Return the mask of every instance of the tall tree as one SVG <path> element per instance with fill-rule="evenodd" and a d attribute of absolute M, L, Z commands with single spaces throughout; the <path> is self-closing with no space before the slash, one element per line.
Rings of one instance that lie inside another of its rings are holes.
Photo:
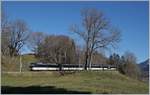
<path fill-rule="evenodd" d="M 2 37 L 2 50 L 1 48 L 2 53 L 6 55 L 6 54 L 12 56 L 16 55 L 20 52 L 19 51 L 23 46 L 28 37 L 28 30 L 29 30 L 26 23 L 22 20 L 18 20 L 12 21 L 8 20 L 7 16 L 4 12 L 3 10 L 2 13 L 3 11 L 2 16 L 2 20 L 1 24 L 2 32 L 1 31 Z"/>
<path fill-rule="evenodd" d="M 60 35 L 61 36 L 57 36 L 51 35 L 49 37 L 48 35 L 40 45 L 38 48 L 38 57 L 41 58 L 41 61 L 47 62 L 60 64 L 65 63 L 75 63 L 75 45 L 73 41 L 73 39 L 72 41 L 69 37 Z"/>
<path fill-rule="evenodd" d="M 28 33 L 29 32 L 28 29 L 27 24 L 22 20 L 15 20 L 15 21 L 11 23 L 10 29 L 9 33 L 10 32 L 9 46 L 8 44 L 9 50 L 11 52 L 9 52 L 11 56 L 18 55 L 20 49 L 22 48 L 26 41 L 29 36 Z"/>
<path fill-rule="evenodd" d="M 95 9 L 85 9 L 81 11 L 82 21 L 82 29 L 80 29 L 75 25 L 74 24 L 71 28 L 71 32 L 72 31 L 77 34 L 84 40 L 85 44 L 85 70 L 87 70 L 87 67 L 90 65 L 91 61 L 91 57 L 94 51 L 96 51 L 100 48 L 108 48 L 109 45 L 110 47 L 110 45 L 114 47 L 116 43 L 118 43 L 120 40 L 120 31 L 118 29 L 114 28 L 111 27 L 108 20 L 106 18 L 102 12 Z"/>

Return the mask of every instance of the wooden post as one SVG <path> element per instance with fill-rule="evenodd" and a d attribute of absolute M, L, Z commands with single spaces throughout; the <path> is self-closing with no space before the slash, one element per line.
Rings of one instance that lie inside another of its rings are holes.
<path fill-rule="evenodd" d="M 91 71 L 91 66 L 92 62 L 91 64 L 92 60 L 92 55 L 91 53 L 91 58 L 89 64 L 90 62 L 90 66 L 89 67 Z"/>
<path fill-rule="evenodd" d="M 22 63 L 21 52 L 20 55 L 20 74 L 22 71 Z"/>
<path fill-rule="evenodd" d="M 65 65 L 66 63 L 66 50 L 65 52 Z"/>

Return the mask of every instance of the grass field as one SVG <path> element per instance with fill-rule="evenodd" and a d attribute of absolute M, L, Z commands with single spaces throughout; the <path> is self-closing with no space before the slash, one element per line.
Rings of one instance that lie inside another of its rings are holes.
<path fill-rule="evenodd" d="M 143 94 L 147 94 L 149 93 L 148 88 L 148 84 L 146 84 L 137 80 L 135 80 L 120 74 L 116 71 L 83 71 L 81 72 L 77 72 L 69 74 L 67 73 L 64 75 L 60 75 L 60 73 L 56 72 L 35 72 L 15 73 L 2 73 L 2 82 L 1 80 L 2 88 L 2 93 L 31 93 L 33 94 L 40 93 L 44 94 L 49 93 L 55 93 L 59 94 L 64 93 L 106 93 L 115 94 L 119 93 L 126 94 L 133 94 L 131 93 L 138 94 L 136 93 Z"/>

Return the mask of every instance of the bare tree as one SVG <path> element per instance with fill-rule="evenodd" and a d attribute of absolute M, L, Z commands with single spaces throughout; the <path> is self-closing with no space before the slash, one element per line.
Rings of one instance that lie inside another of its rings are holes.
<path fill-rule="evenodd" d="M 76 46 L 76 61 L 79 65 L 85 63 L 83 62 L 84 60 L 84 52 L 80 46 Z"/>
<path fill-rule="evenodd" d="M 92 59 L 94 59 L 90 61 L 93 63 L 98 64 L 106 64 L 107 57 L 102 53 L 97 52 L 93 52 L 93 54 Z"/>
<path fill-rule="evenodd" d="M 131 52 L 128 51 L 124 53 L 124 61 L 125 59 L 123 67 L 124 74 L 128 76 L 133 78 L 138 79 L 140 78 L 141 73 L 140 69 L 137 64 L 137 59 L 135 55 Z"/>
<path fill-rule="evenodd" d="M 2 46 L 1 52 L 2 50 L 2 54 L 6 55 L 10 55 L 12 56 L 17 55 L 19 51 L 23 46 L 25 42 L 25 41 L 27 38 L 28 32 L 27 34 L 28 30 L 27 25 L 23 20 L 18 20 L 12 21 L 8 20 L 8 18 L 4 11 L 2 11 L 2 15 L 0 16 L 2 16 L 1 21 L 2 19 L 1 26 L 2 30 L 1 34 L 2 36 L 1 40 L 2 44 L 1 46 Z"/>
<path fill-rule="evenodd" d="M 10 31 L 10 36 L 9 43 L 8 48 L 9 46 L 9 52 L 11 56 L 18 55 L 19 51 L 23 46 L 25 43 L 25 42 L 29 36 L 28 33 L 28 28 L 26 23 L 22 20 L 17 20 L 13 22 L 12 21 L 10 28 L 9 33 Z"/>
<path fill-rule="evenodd" d="M 44 40 L 40 45 L 38 48 L 38 55 L 40 59 L 41 57 L 41 61 L 53 63 L 59 64 L 68 63 L 74 63 L 75 61 L 74 62 L 75 58 L 74 60 L 75 56 L 75 45 L 73 41 L 73 39 L 72 41 L 69 37 L 60 35 L 61 36 L 57 36 L 51 35 L 52 36 L 47 36 Z"/>
<path fill-rule="evenodd" d="M 109 45 L 110 47 L 110 45 L 114 47 L 117 42 L 119 42 L 120 38 L 120 34 L 119 30 L 111 27 L 108 21 L 105 17 L 102 12 L 98 11 L 95 9 L 85 9 L 81 11 L 82 19 L 82 24 L 83 28 L 81 29 L 80 29 L 75 25 L 71 27 L 71 31 L 72 31 L 80 36 L 84 41 L 86 46 L 85 51 L 85 70 L 87 70 L 87 67 L 90 65 L 91 57 L 93 53 L 93 51 L 95 51 L 99 49 L 100 48 L 108 48 Z"/>
<path fill-rule="evenodd" d="M 2 9 L 1 22 L 1 31 L 2 29 L 1 34 L 1 51 L 3 55 L 9 55 L 9 48 L 8 48 L 10 36 L 10 22 L 9 24 L 8 19 L 6 15 Z"/>
<path fill-rule="evenodd" d="M 46 38 L 46 34 L 45 34 L 42 32 L 31 32 L 29 37 L 27 45 L 28 45 L 28 46 L 31 50 L 32 51 L 36 54 L 38 53 L 38 48 L 44 40 Z"/>

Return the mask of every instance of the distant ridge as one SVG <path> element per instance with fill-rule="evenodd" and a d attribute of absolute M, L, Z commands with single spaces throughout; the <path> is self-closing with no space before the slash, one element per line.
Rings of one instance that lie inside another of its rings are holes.
<path fill-rule="evenodd" d="M 140 63 L 139 66 L 140 67 L 142 71 L 149 71 L 149 59 L 148 59 L 145 61 Z"/>
<path fill-rule="evenodd" d="M 147 81 L 149 81 L 149 59 L 145 60 L 144 62 L 142 62 L 139 64 L 138 65 L 141 71 L 141 76 L 142 80 Z"/>

